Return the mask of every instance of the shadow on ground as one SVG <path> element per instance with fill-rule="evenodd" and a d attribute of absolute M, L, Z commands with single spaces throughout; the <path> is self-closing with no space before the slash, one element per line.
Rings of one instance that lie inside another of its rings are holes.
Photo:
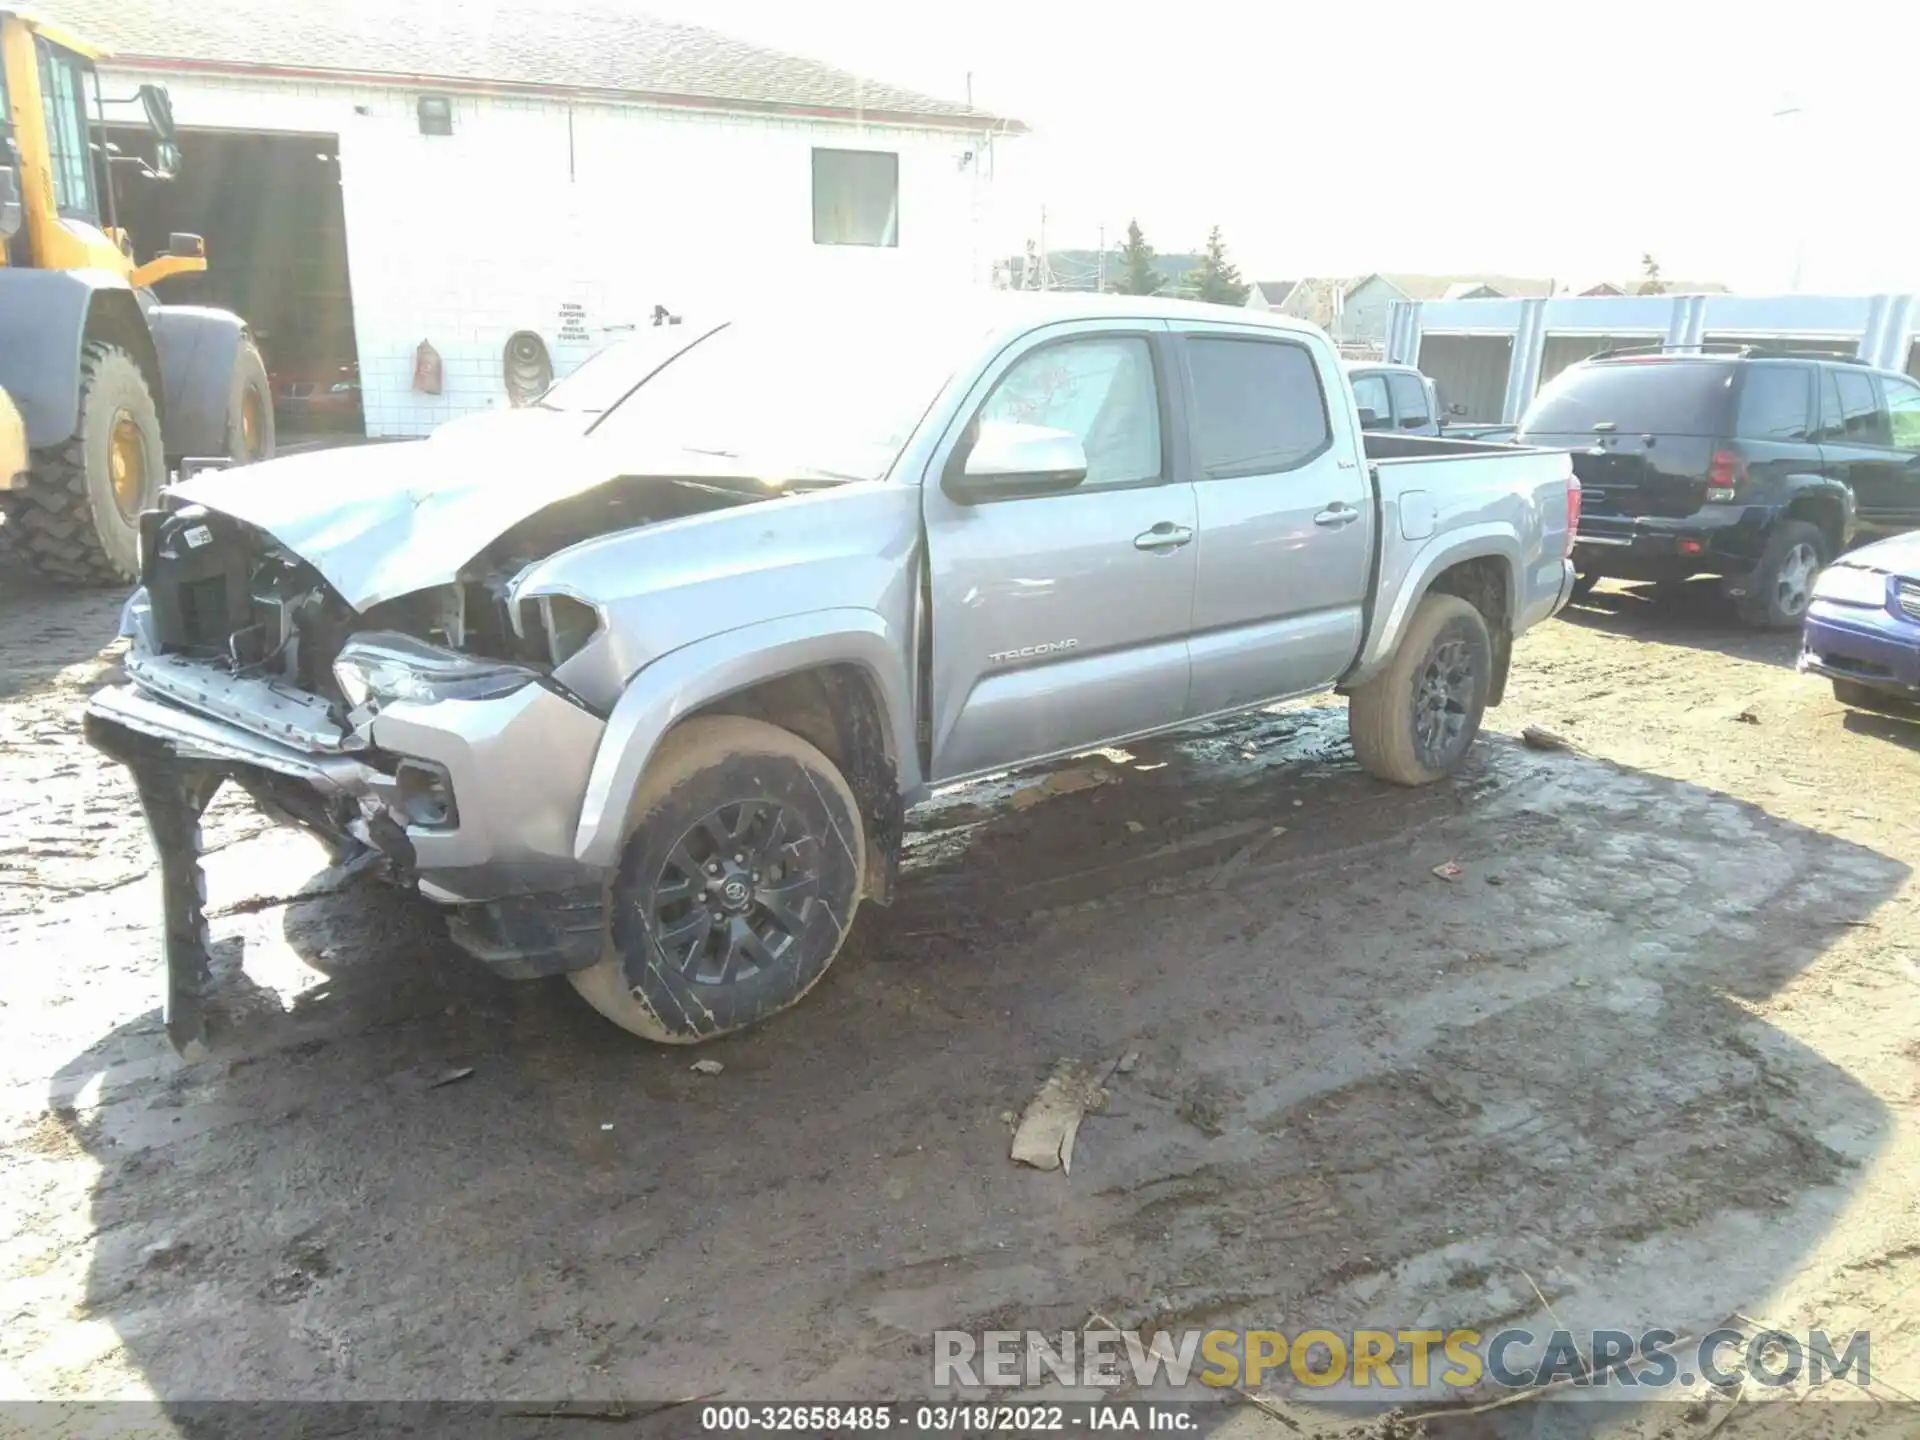
<path fill-rule="evenodd" d="M 1095 1312 L 1127 1327 L 1480 1326 L 1555 1313 L 1576 1328 L 1651 1319 L 1696 1332 L 1790 1274 L 1838 1214 L 1890 1123 L 1875 1096 L 1753 1010 L 1902 884 L 1899 863 L 1696 786 L 1491 740 L 1454 783 L 1415 792 L 1380 786 L 1353 767 L 1338 707 L 1282 710 L 1078 762 L 1029 806 L 1026 775 L 944 796 L 918 818 L 898 907 L 862 915 L 846 956 L 804 1007 L 757 1031 L 701 1048 L 724 1072 L 694 1074 L 689 1052 L 644 1047 L 597 1018 L 563 983 L 498 983 L 450 946 L 426 907 L 372 888 L 221 922 L 228 972 L 286 946 L 328 978 L 295 1000 L 230 977 L 214 1058 L 192 1069 L 159 1064 L 154 1015 L 99 1039 L 60 1069 L 54 1103 L 99 1085 L 97 1107 L 58 1110 L 71 1140 L 97 1161 L 86 1315 L 108 1323 L 159 1397 L 872 1398 L 927 1393 L 933 1328 L 1081 1328 Z M 1065 1056 L 1108 1075 L 1112 1099 L 1082 1127 L 1070 1177 L 1012 1166 L 1007 1119 Z"/>
<path fill-rule="evenodd" d="M 1561 620 L 1618 635 L 1707 650 L 1734 658 L 1791 667 L 1798 650 L 1798 631 L 1764 631 L 1745 626 L 1721 592 L 1717 578 L 1700 577 L 1672 587 L 1621 581 L 1603 581 L 1597 589 L 1561 612 Z"/>
<path fill-rule="evenodd" d="M 8 555 L 0 569 L 0 701 L 19 696 L 48 683 L 68 668 L 94 660 L 116 641 L 120 613 L 126 598 L 126 587 L 77 590 L 53 586 L 17 572 L 19 562 Z M 0 544 L 0 557 L 7 548 Z"/>

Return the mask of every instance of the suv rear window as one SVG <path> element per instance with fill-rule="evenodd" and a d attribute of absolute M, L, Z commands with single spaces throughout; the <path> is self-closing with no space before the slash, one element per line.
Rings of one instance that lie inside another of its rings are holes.
<path fill-rule="evenodd" d="M 1714 436 L 1726 434 L 1729 398 L 1735 367 L 1724 362 L 1692 361 L 1629 362 L 1576 365 L 1565 371 L 1535 398 L 1520 427 L 1529 437 L 1551 434 L 1591 434 L 1597 425 L 1610 422 L 1619 433 Z"/>

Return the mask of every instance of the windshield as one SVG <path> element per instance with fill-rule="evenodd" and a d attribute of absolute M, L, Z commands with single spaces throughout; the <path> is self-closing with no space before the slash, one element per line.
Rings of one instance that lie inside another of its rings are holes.
<path fill-rule="evenodd" d="M 1609 425 L 1619 434 L 1714 436 L 1724 433 L 1734 366 L 1710 361 L 1639 362 L 1576 365 L 1561 374 L 1536 397 L 1524 416 L 1520 429 L 1529 437 L 1553 434 L 1592 434 L 1598 426 Z"/>
<path fill-rule="evenodd" d="M 839 481 L 883 478 L 948 379 L 988 330 L 983 319 L 940 321 L 916 314 L 849 318 L 824 314 L 807 319 L 756 317 L 728 324 L 665 363 L 636 356 L 622 374 L 645 382 L 612 407 L 592 431 L 600 441 L 682 450 L 739 461 L 748 473 L 802 472 Z"/>
<path fill-rule="evenodd" d="M 549 387 L 534 403 L 541 408 L 598 416 L 614 406 L 668 359 L 712 332 L 713 325 L 699 328 L 672 326 L 652 328 L 617 342 L 591 356 L 566 377 Z"/>

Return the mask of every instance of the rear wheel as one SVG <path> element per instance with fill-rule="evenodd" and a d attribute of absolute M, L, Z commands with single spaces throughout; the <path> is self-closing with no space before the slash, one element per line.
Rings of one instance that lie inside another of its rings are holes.
<path fill-rule="evenodd" d="M 1417 607 L 1394 657 L 1383 672 L 1351 693 L 1348 722 L 1356 757 L 1368 772 L 1393 783 L 1415 787 L 1437 781 L 1458 767 L 1478 734 L 1492 675 L 1492 645 L 1484 616 L 1466 600 L 1454 595 L 1430 594 Z"/>
<path fill-rule="evenodd" d="M 865 842 L 857 802 L 840 772 L 817 748 L 787 731 L 757 720 L 720 716 L 689 720 L 664 738 L 633 799 L 630 837 L 610 893 L 607 951 L 594 966 L 569 977 L 580 994 L 609 1020 L 649 1040 L 680 1045 L 710 1039 L 767 1018 L 798 1002 L 833 963 L 858 907 L 865 870 Z"/>
<path fill-rule="evenodd" d="M 1825 538 L 1817 527 L 1805 521 L 1783 520 L 1776 526 L 1738 604 L 1738 614 L 1747 624 L 1763 628 L 1783 629 L 1798 626 L 1811 600 L 1814 583 L 1827 558 Z"/>
<path fill-rule="evenodd" d="M 11 549 L 39 574 L 63 582 L 108 584 L 135 579 L 138 571 L 138 516 L 156 503 L 167 478 L 158 412 L 144 375 L 131 353 L 118 346 L 95 341 L 82 354 L 78 427 L 66 444 L 34 454 L 27 490 L 9 496 L 7 529 L 16 532 Z"/>
<path fill-rule="evenodd" d="M 275 421 L 267 373 L 258 349 L 250 337 L 243 337 L 235 358 L 229 393 L 227 431 L 228 455 L 235 466 L 272 458 L 276 445 Z"/>

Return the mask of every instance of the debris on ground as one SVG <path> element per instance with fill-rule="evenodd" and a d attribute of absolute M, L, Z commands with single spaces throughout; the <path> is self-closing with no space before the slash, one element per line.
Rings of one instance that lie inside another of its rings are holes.
<path fill-rule="evenodd" d="M 1059 1169 L 1070 1175 L 1073 1148 L 1080 1123 L 1087 1111 L 1100 1109 L 1107 1097 L 1105 1089 L 1082 1073 L 1076 1061 L 1061 1061 L 1023 1112 L 1011 1144 L 1011 1159 L 1041 1170 Z"/>
<path fill-rule="evenodd" d="M 1450 881 L 1458 879 L 1464 872 L 1463 867 L 1454 861 L 1447 861 L 1432 867 L 1432 873 L 1439 878 Z"/>
<path fill-rule="evenodd" d="M 1129 1050 L 1123 1054 L 1118 1062 L 1116 1068 L 1119 1074 L 1131 1074 L 1136 1068 L 1141 1058 L 1140 1052 L 1136 1050 Z"/>
<path fill-rule="evenodd" d="M 1528 725 L 1521 730 L 1521 738 L 1524 744 L 1533 749 L 1545 751 L 1571 751 L 1575 748 L 1569 740 L 1555 732 L 1536 725 Z"/>
<path fill-rule="evenodd" d="M 726 1068 L 722 1062 L 711 1059 L 702 1059 L 692 1063 L 690 1069 L 693 1073 L 709 1076 L 720 1075 Z"/>
<path fill-rule="evenodd" d="M 1748 708 L 1737 713 L 1733 718 L 1738 723 L 1757 725 L 1761 723 L 1759 715 L 1752 709 Z"/>
<path fill-rule="evenodd" d="M 459 1082 L 472 1076 L 475 1072 L 474 1067 L 462 1067 L 448 1071 L 428 1082 L 427 1089 L 439 1088 Z"/>
<path fill-rule="evenodd" d="M 1035 784 L 1013 792 L 1007 803 L 1016 811 L 1029 809 L 1045 800 L 1094 788 L 1110 783 L 1117 778 L 1108 767 L 1085 765 L 1050 772 Z"/>

